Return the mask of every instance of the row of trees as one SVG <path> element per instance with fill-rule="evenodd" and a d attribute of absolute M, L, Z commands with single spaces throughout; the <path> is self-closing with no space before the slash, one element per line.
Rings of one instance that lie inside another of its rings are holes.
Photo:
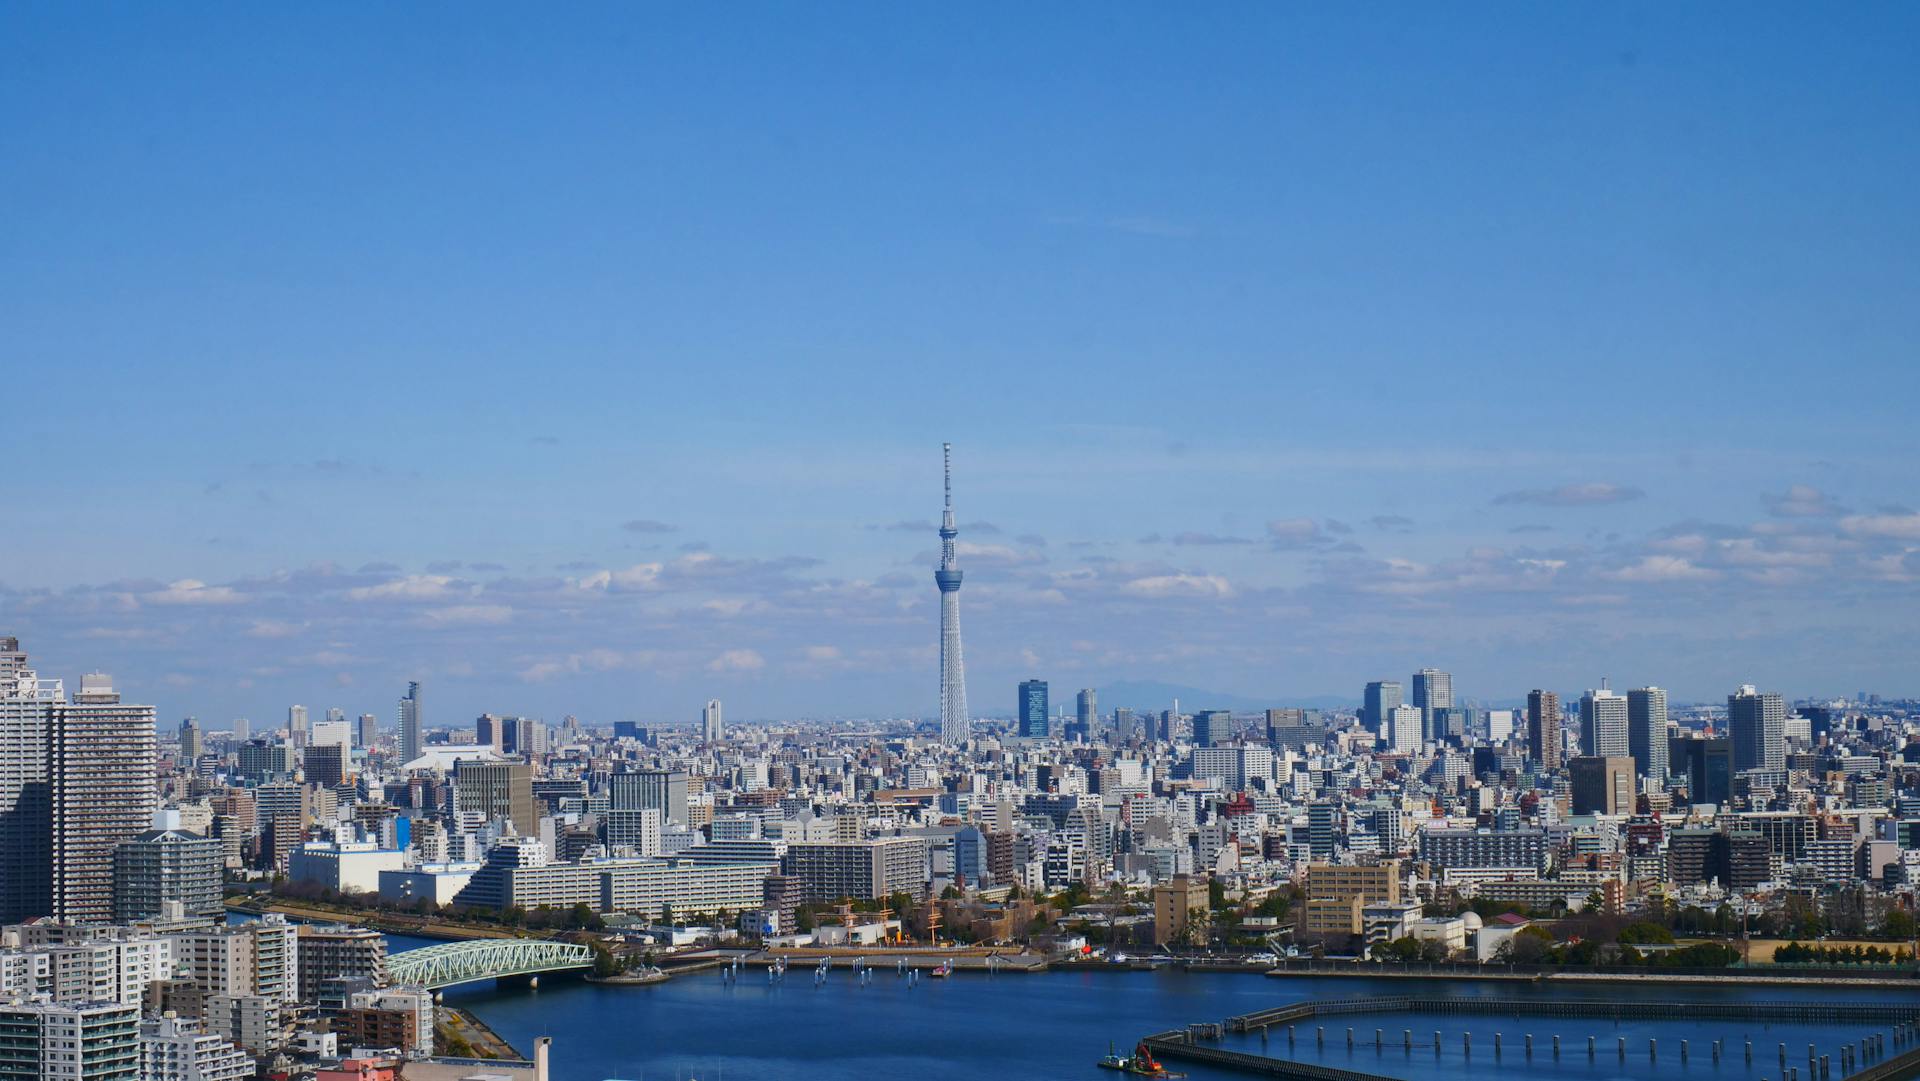
<path fill-rule="evenodd" d="M 1882 947 L 1866 946 L 1857 944 L 1846 946 L 1806 945 L 1796 941 L 1775 949 L 1774 963 L 1787 964 L 1859 965 L 1865 964 L 1888 965 L 1912 961 L 1912 954 L 1905 948 L 1893 950 Z"/>

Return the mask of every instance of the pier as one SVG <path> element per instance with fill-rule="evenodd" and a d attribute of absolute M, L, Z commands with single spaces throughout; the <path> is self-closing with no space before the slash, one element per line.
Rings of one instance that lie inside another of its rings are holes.
<path fill-rule="evenodd" d="M 1155 1057 L 1199 1063 L 1233 1071 L 1296 1081 L 1396 1081 L 1388 1076 L 1206 1045 L 1225 1032 L 1245 1034 L 1288 1025 L 1288 1044 L 1293 1045 L 1292 1025 L 1343 1015 L 1388 1013 L 1514 1017 L 1630 1019 L 1668 1020 L 1677 1017 L 1758 1022 L 1862 1023 L 1895 1027 L 1894 1045 L 1906 1049 L 1887 1058 L 1886 1041 L 1879 1033 L 1843 1047 L 1832 1075 L 1855 1081 L 1904 1081 L 1920 1077 L 1920 1004 L 1809 1001 L 1683 1002 L 1612 999 L 1575 1000 L 1454 998 L 1441 996 L 1386 996 L 1373 998 L 1299 1002 L 1226 1018 L 1224 1024 L 1199 1023 L 1147 1036 L 1142 1041 Z M 1809 1081 L 1823 1074 L 1809 1044 Z M 1644 1050 L 1649 1064 L 1658 1057 L 1658 1044 L 1650 1040 Z M 1412 1029 L 1403 1030 L 1400 1042 L 1407 1051 L 1413 1047 Z M 1324 1046 L 1326 1025 L 1316 1025 L 1316 1046 Z M 1464 1053 L 1471 1055 L 1472 1033 L 1463 1034 Z M 1384 1044 L 1383 1030 L 1373 1030 L 1376 1050 Z M 1683 1062 L 1689 1055 L 1688 1041 L 1681 1040 L 1679 1054 Z M 1721 1049 L 1717 1040 L 1710 1049 L 1715 1063 L 1720 1061 Z M 1503 1050 L 1496 1032 L 1492 1052 L 1497 1060 Z M 1534 1041 L 1525 1033 L 1526 1054 L 1531 1059 Z M 1440 1054 L 1440 1032 L 1434 1031 L 1434 1054 Z M 1628 1050 L 1622 1037 L 1618 1053 L 1624 1062 Z M 1586 1052 L 1591 1059 L 1597 1049 L 1589 1037 Z M 1559 1038 L 1553 1037 L 1554 1057 L 1560 1057 Z M 1349 1049 L 1354 1043 L 1353 1029 L 1345 1030 Z M 1749 1040 L 1744 1054 L 1751 1063 L 1752 1049 Z M 1787 1054 L 1782 1044 L 1783 1077 Z"/>

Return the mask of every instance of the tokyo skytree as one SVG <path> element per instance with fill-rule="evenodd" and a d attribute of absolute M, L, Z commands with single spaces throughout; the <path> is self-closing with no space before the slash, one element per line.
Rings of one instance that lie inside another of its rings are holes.
<path fill-rule="evenodd" d="M 951 443 L 943 443 L 945 483 L 945 506 L 939 534 L 942 540 L 942 557 L 935 578 L 941 597 L 941 738 L 944 743 L 958 745 L 967 741 L 969 728 L 958 604 L 958 595 L 962 581 L 962 571 L 957 567 L 956 556 L 957 531 L 951 495 Z"/>

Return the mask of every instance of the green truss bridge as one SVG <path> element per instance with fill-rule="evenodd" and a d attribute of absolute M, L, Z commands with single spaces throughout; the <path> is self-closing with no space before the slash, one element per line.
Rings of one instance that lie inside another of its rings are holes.
<path fill-rule="evenodd" d="M 588 946 L 534 939 L 484 939 L 449 943 L 393 954 L 387 964 L 390 984 L 436 990 L 473 981 L 519 977 L 536 977 L 544 973 L 576 971 L 590 968 L 594 959 Z"/>

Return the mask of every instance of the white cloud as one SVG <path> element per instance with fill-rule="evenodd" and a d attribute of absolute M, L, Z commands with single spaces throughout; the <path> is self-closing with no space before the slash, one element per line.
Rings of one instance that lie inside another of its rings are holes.
<path fill-rule="evenodd" d="M 1850 535 L 1883 537 L 1904 540 L 1920 540 L 1920 513 L 1903 513 L 1899 514 L 1853 515 L 1841 519 L 1840 528 Z"/>
<path fill-rule="evenodd" d="M 765 667 L 765 660 L 758 652 L 750 649 L 732 649 L 724 652 L 710 661 L 707 666 L 708 671 L 723 673 L 740 673 L 757 671 Z"/>
<path fill-rule="evenodd" d="M 304 631 L 304 625 L 273 619 L 254 620 L 244 633 L 247 637 L 259 639 L 281 639 L 296 636 Z"/>
<path fill-rule="evenodd" d="M 446 599 L 468 595 L 473 591 L 472 587 L 449 576 L 427 574 L 423 575 L 409 575 L 371 586 L 356 587 L 348 590 L 345 596 L 354 601 L 421 601 Z"/>
<path fill-rule="evenodd" d="M 828 663 L 840 660 L 842 656 L 841 650 L 831 645 L 815 645 L 806 647 L 803 653 L 807 660 L 817 663 Z"/>
<path fill-rule="evenodd" d="M 212 586 L 195 579 L 181 579 L 168 584 L 165 589 L 143 593 L 139 598 L 143 603 L 155 605 L 223 605 L 243 603 L 246 597 L 227 586 Z"/>
<path fill-rule="evenodd" d="M 1225 578 L 1215 575 L 1202 575 L 1182 573 L 1135 578 L 1122 584 L 1122 591 L 1138 596 L 1159 598 L 1173 597 L 1225 598 L 1234 594 L 1231 585 Z"/>
<path fill-rule="evenodd" d="M 575 588 L 588 591 L 617 592 L 649 591 L 657 588 L 664 567 L 660 562 L 635 564 L 622 570 L 603 570 L 571 581 Z"/>
<path fill-rule="evenodd" d="M 1666 555 L 1647 555 L 1637 563 L 1608 573 L 1602 576 L 1616 581 L 1639 583 L 1654 583 L 1709 580 L 1719 578 L 1719 572 L 1699 566 L 1684 558 Z"/>

